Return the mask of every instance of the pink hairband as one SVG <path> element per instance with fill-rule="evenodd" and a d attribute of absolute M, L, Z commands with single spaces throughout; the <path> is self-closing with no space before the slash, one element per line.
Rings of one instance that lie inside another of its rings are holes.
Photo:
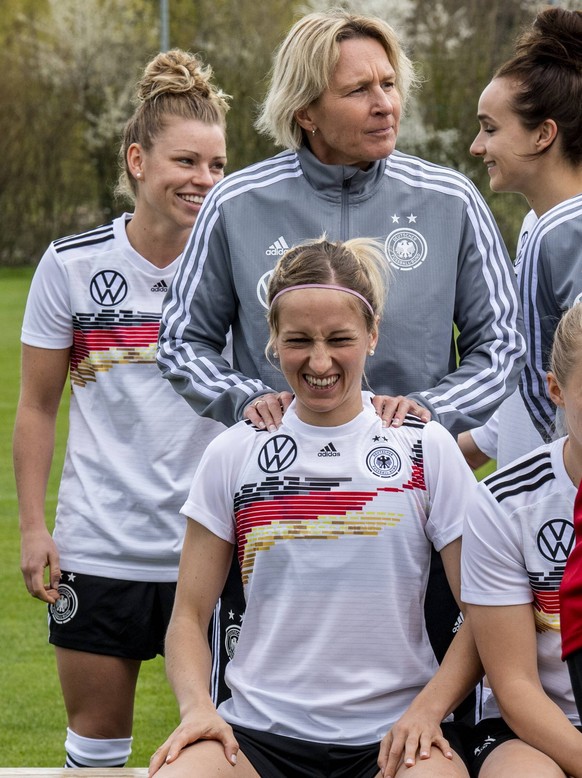
<path fill-rule="evenodd" d="M 330 289 L 347 293 L 356 297 L 364 303 L 374 317 L 375 313 L 369 301 L 357 291 L 339 285 L 329 284 L 310 283 L 291 286 L 281 290 L 275 295 L 270 304 L 271 308 L 279 297 L 286 293 L 291 291 L 312 288 Z"/>

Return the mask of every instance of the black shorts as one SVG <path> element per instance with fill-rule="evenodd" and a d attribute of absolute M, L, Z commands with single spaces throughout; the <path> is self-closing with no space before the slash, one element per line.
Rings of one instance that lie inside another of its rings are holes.
<path fill-rule="evenodd" d="M 49 642 L 59 647 L 138 660 L 147 660 L 164 653 L 164 640 L 173 605 L 176 582 L 150 582 L 126 581 L 63 571 L 59 588 L 60 598 L 55 605 L 49 606 Z"/>
<path fill-rule="evenodd" d="M 424 607 L 425 623 L 430 642 L 438 662 L 441 662 L 462 621 L 462 617 L 447 580 L 441 556 L 433 547 L 431 553 L 430 569 Z M 472 725 L 478 720 L 479 715 L 480 687 L 472 691 L 467 698 L 454 710 L 454 720 Z"/>
<path fill-rule="evenodd" d="M 378 759 L 380 743 L 358 746 L 347 746 L 317 743 L 249 729 L 233 725 L 233 731 L 242 751 L 261 778 L 373 778 L 379 774 Z M 442 724 L 443 732 L 455 752 L 465 761 L 464 742 L 468 726 L 452 722 Z"/>
<path fill-rule="evenodd" d="M 469 767 L 471 774 L 474 778 L 478 778 L 479 773 L 487 757 L 491 754 L 493 750 L 509 740 L 518 739 L 518 737 L 502 718 L 487 718 L 482 720 L 472 729 L 467 746 L 467 753 L 469 761 Z M 582 732 L 582 727 L 577 728 Z"/>
<path fill-rule="evenodd" d="M 213 662 L 211 686 L 211 696 L 216 705 L 220 703 L 231 696 L 231 692 L 224 680 L 224 674 L 228 663 L 234 655 L 246 607 L 239 563 L 235 546 L 230 570 L 217 607 L 210 625 L 209 634 Z"/>

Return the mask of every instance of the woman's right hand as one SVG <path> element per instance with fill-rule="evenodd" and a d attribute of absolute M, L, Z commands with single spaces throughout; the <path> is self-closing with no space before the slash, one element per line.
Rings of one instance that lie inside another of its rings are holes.
<path fill-rule="evenodd" d="M 293 399 L 293 393 L 286 391 L 278 393 L 267 393 L 262 395 L 245 407 L 243 414 L 243 418 L 247 419 L 258 429 L 268 429 L 271 433 L 281 426 L 283 416 Z"/>
<path fill-rule="evenodd" d="M 210 711 L 195 712 L 184 718 L 180 724 L 163 744 L 156 750 L 150 761 L 148 776 L 150 778 L 165 764 L 175 761 L 183 749 L 201 740 L 215 740 L 221 742 L 224 748 L 225 757 L 231 765 L 236 764 L 236 758 L 239 748 L 231 727 L 214 710 Z"/>
<path fill-rule="evenodd" d="M 21 546 L 21 570 L 27 590 L 33 596 L 50 604 L 55 604 L 59 598 L 58 588 L 61 576 L 58 551 L 55 543 L 47 529 L 44 527 L 37 531 L 30 530 L 22 533 Z M 45 583 L 45 568 L 49 568 L 49 581 Z"/>

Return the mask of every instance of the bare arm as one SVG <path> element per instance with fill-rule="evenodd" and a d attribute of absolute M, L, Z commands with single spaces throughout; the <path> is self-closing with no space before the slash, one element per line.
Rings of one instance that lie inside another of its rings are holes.
<path fill-rule="evenodd" d="M 538 672 L 536 632 L 533 609 L 530 604 L 509 606 L 467 606 L 480 654 L 502 715 L 508 724 L 521 739 L 549 756 L 569 775 L 575 778 L 582 778 L 582 734 L 571 723 L 561 710 L 546 694 L 541 684 Z"/>
<path fill-rule="evenodd" d="M 70 349 L 44 349 L 23 345 L 21 391 L 15 423 L 13 447 L 14 463 L 19 509 L 21 536 L 21 568 L 28 591 L 43 601 L 54 603 L 58 598 L 57 589 L 60 577 L 58 552 L 47 528 L 45 518 L 45 496 L 54 450 L 55 428 L 57 413 L 68 371 Z M 49 584 L 44 583 L 44 570 L 49 567 Z"/>
<path fill-rule="evenodd" d="M 174 761 L 185 747 L 201 739 L 221 741 L 224 747 L 226 760 L 235 763 L 238 745 L 230 727 L 218 714 L 212 702 L 209 691 L 211 658 L 208 642 L 208 627 L 213 610 L 225 583 L 234 547 L 196 522 L 189 519 L 182 552 L 176 598 L 166 638 L 166 671 L 179 705 L 181 723 L 154 754 L 150 763 L 149 776 L 153 775 L 164 763 Z"/>
<path fill-rule="evenodd" d="M 459 434 L 457 441 L 465 459 L 472 470 L 476 470 L 490 461 L 490 457 L 481 450 L 477 445 L 470 431 L 467 430 Z"/>
<path fill-rule="evenodd" d="M 407 766 L 414 766 L 418 753 L 421 759 L 429 758 L 432 745 L 437 746 L 448 758 L 452 757 L 448 742 L 442 735 L 440 724 L 465 698 L 482 677 L 483 672 L 473 637 L 470 621 L 467 617 L 456 634 L 436 674 L 412 702 L 408 709 L 383 739 L 378 762 L 385 778 L 394 777 L 402 758 Z M 441 555 L 449 583 L 456 600 L 460 603 L 460 562 L 461 538 L 442 548 Z"/>

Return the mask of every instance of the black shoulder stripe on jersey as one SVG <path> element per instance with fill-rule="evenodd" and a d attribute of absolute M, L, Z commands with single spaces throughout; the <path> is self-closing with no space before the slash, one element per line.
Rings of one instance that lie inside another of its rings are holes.
<path fill-rule="evenodd" d="M 549 450 L 540 454 L 536 454 L 528 457 L 514 464 L 511 464 L 487 476 L 484 480 L 490 488 L 498 482 L 507 480 L 515 476 L 532 473 L 534 468 L 537 469 L 541 466 L 551 467 L 551 455 Z"/>
<path fill-rule="evenodd" d="M 415 428 L 422 428 L 427 424 L 416 416 L 412 414 L 406 414 L 406 415 L 403 421 L 402 426 L 410 427 Z"/>
<path fill-rule="evenodd" d="M 546 472 L 537 479 L 537 480 L 529 482 L 522 482 L 518 484 L 506 484 L 507 487 L 504 491 L 502 485 L 498 486 L 495 492 L 490 490 L 495 499 L 500 503 L 505 499 L 520 493 L 535 491 L 548 481 L 555 480 L 555 475 L 550 472 Z"/>
<path fill-rule="evenodd" d="M 103 236 L 106 237 L 113 237 L 113 222 L 108 223 L 84 232 L 66 236 L 57 239 L 52 242 L 55 247 L 61 247 L 71 245 L 77 245 L 80 240 L 90 239 Z"/>
<path fill-rule="evenodd" d="M 76 240 L 78 241 L 57 246 L 55 244 L 55 251 L 59 253 L 73 249 L 83 247 L 94 245 L 110 241 L 113 236 L 112 232 L 101 237 L 97 237 L 89 240 L 85 239 Z"/>
<path fill-rule="evenodd" d="M 246 418 L 242 419 L 246 425 L 251 427 L 256 433 L 262 433 L 267 432 L 269 431 L 265 428 L 266 429 L 260 429 L 254 426 L 253 422 Z"/>
<path fill-rule="evenodd" d="M 62 244 L 70 241 L 74 241 L 80 238 L 89 237 L 106 233 L 113 233 L 113 222 L 108 222 L 110 223 L 103 224 L 90 230 L 87 230 L 81 233 L 77 233 L 59 238 L 52 241 L 56 244 Z"/>
<path fill-rule="evenodd" d="M 520 492 L 527 492 L 534 491 L 548 481 L 555 479 L 555 475 L 551 466 L 551 462 L 549 454 L 528 460 L 494 474 L 484 479 L 484 480 L 492 495 L 498 502 Z"/>

